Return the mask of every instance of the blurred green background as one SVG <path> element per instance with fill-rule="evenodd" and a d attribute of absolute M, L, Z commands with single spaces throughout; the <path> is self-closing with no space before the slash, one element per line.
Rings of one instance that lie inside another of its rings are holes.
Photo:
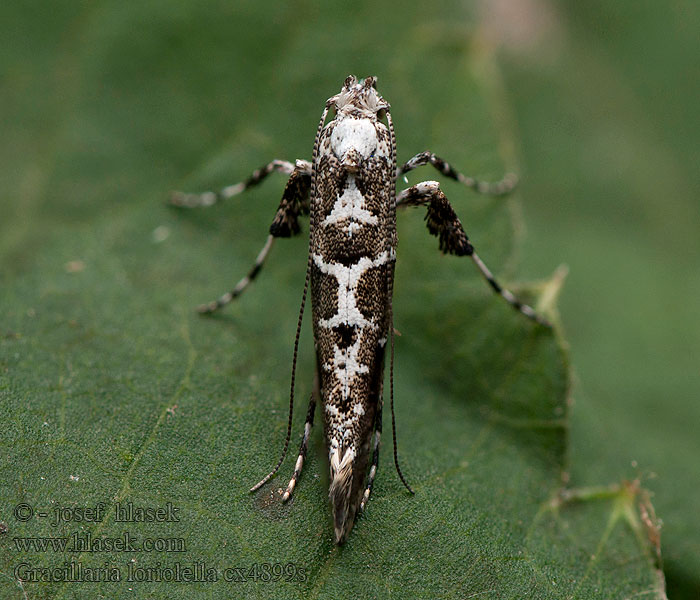
<path fill-rule="evenodd" d="M 425 114 L 425 107 L 456 103 L 463 54 L 496 56 L 499 67 L 488 76 L 499 87 L 493 119 L 516 140 L 499 149 L 523 176 L 520 191 L 526 231 L 518 230 L 517 260 L 520 278 L 538 280 L 564 262 L 571 269 L 560 299 L 560 312 L 575 371 L 574 404 L 571 423 L 570 476 L 573 487 L 642 479 L 662 520 L 662 550 L 670 599 L 700 597 L 700 436 L 696 433 L 700 422 L 700 315 L 700 215 L 699 198 L 700 6 L 697 2 L 488 0 L 466 3 L 404 4 L 399 8 L 301 2 L 273 7 L 252 3 L 212 3 L 212 14 L 245 14 L 246 27 L 229 30 L 203 6 L 153 1 L 131 13 L 107 2 L 11 2 L 0 7 L 1 46 L 0 247 L 3 286 L 32 267 L 56 222 L 67 232 L 100 215 L 115 219 L 137 203 L 159 201 L 166 186 L 223 184 L 285 150 L 283 158 L 307 157 L 321 102 L 356 65 L 371 65 L 390 101 L 412 123 L 433 136 L 398 126 L 401 159 L 427 139 L 445 141 L 432 149 L 448 158 L 461 139 L 447 139 L 454 126 L 442 113 Z M 493 133 L 488 129 L 465 142 L 483 163 L 459 164 L 465 171 L 497 176 Z M 127 20 L 131 53 L 155 59 L 141 63 L 119 61 Z M 353 35 L 357 57 L 340 54 L 336 36 Z M 220 260 L 212 263 L 212 276 L 221 281 L 230 275 Z M 278 99 L 279 110 L 260 110 L 268 94 Z M 244 115 L 231 130 L 229 114 L 233 108 Z M 469 233 L 469 203 L 459 209 Z M 228 224 L 224 233 L 236 236 L 236 224 Z M 70 202 L 52 203 L 52 198 L 70 198 Z M 411 93 L 424 85 L 418 101 Z M 199 90 L 212 94 L 203 103 Z M 130 139 L 121 137 L 128 122 Z"/>
<path fill-rule="evenodd" d="M 576 485 L 638 477 L 654 492 L 653 501 L 663 523 L 662 544 L 670 598 L 700 598 L 700 322 L 700 4 L 694 2 L 614 1 L 580 2 L 494 2 L 491 7 L 502 7 L 489 23 L 494 36 L 507 46 L 501 53 L 505 84 L 519 130 L 526 234 L 522 252 L 522 271 L 534 277 L 565 261 L 571 271 L 559 303 L 576 375 L 571 435 L 571 476 Z"/>

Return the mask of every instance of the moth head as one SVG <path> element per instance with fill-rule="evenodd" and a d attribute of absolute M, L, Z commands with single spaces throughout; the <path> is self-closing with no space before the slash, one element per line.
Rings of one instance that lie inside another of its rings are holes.
<path fill-rule="evenodd" d="M 375 116 L 381 120 L 389 108 L 389 104 L 377 93 L 376 88 L 377 77 L 371 76 L 359 81 L 354 75 L 350 75 L 345 80 L 340 92 L 336 95 L 329 99 L 328 104 L 335 109 L 335 113 L 355 114 L 359 111 L 362 116 Z"/>

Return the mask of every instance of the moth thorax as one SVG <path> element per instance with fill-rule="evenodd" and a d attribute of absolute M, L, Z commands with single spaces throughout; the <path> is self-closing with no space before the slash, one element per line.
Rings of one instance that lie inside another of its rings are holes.
<path fill-rule="evenodd" d="M 333 129 L 330 140 L 332 151 L 343 164 L 358 165 L 360 160 L 369 158 L 377 149 L 378 142 L 376 126 L 370 119 L 347 117 L 338 120 Z"/>

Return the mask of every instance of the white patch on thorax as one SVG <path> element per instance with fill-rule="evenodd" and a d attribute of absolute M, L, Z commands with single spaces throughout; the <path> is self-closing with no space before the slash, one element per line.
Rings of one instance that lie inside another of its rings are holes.
<path fill-rule="evenodd" d="M 349 175 L 347 179 L 346 187 L 336 201 L 331 212 L 323 221 L 321 225 L 325 226 L 343 223 L 342 228 L 351 237 L 353 232 L 361 229 L 361 223 L 376 225 L 378 221 L 377 216 L 373 215 L 366 209 L 365 200 L 357 187 L 354 175 Z"/>
<path fill-rule="evenodd" d="M 339 120 L 333 129 L 330 140 L 331 144 L 331 148 L 335 155 L 342 161 L 347 152 L 353 149 L 357 150 L 363 158 L 368 158 L 375 150 L 377 146 L 377 136 L 375 126 L 369 119 L 360 119 L 347 117 Z"/>

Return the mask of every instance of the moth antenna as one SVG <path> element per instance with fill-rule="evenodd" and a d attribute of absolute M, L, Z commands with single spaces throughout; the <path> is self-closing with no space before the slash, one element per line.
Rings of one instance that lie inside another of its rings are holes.
<path fill-rule="evenodd" d="M 295 384 L 296 367 L 298 355 L 298 350 L 304 311 L 309 284 L 312 262 L 312 250 L 310 246 L 308 256 L 304 287 L 298 320 L 295 339 L 293 357 L 290 391 L 290 399 L 287 431 L 284 446 L 281 457 L 273 470 L 250 490 L 252 492 L 256 491 L 271 479 L 281 466 L 286 456 L 290 442 L 293 419 L 293 411 Z M 312 164 L 315 164 L 317 158 L 320 135 L 327 116 L 330 104 L 324 108 L 317 130 L 312 157 Z M 313 204 L 310 205 L 310 233 L 309 237 L 311 246 L 312 234 L 315 215 Z M 316 183 L 314 174 L 312 176 L 310 196 L 312 204 L 315 196 Z"/>
<path fill-rule="evenodd" d="M 286 456 L 290 442 L 293 419 L 294 389 L 295 387 L 295 375 L 298 352 L 298 348 L 308 287 L 310 270 L 307 269 L 301 306 L 298 321 L 294 347 L 291 382 L 288 423 L 284 447 L 280 458 L 278 462 L 271 472 L 249 490 L 252 492 L 256 491 L 271 479 L 281 466 Z"/>
<path fill-rule="evenodd" d="M 393 315 L 393 296 L 394 262 L 392 259 L 387 276 L 388 319 L 390 351 L 390 405 L 392 425 L 393 451 L 395 466 L 400 479 L 403 484 L 411 494 L 415 493 L 407 482 L 400 468 L 398 458 L 396 428 L 394 405 L 394 338 Z M 385 113 L 391 138 L 391 155 L 392 165 L 391 169 L 394 179 L 390 188 L 389 223 L 393 222 L 396 210 L 396 191 L 395 182 L 397 170 L 396 157 L 396 146 L 393 122 L 388 106 Z M 390 256 L 394 256 L 396 247 L 395 230 L 386 232 L 389 243 L 389 250 Z"/>

